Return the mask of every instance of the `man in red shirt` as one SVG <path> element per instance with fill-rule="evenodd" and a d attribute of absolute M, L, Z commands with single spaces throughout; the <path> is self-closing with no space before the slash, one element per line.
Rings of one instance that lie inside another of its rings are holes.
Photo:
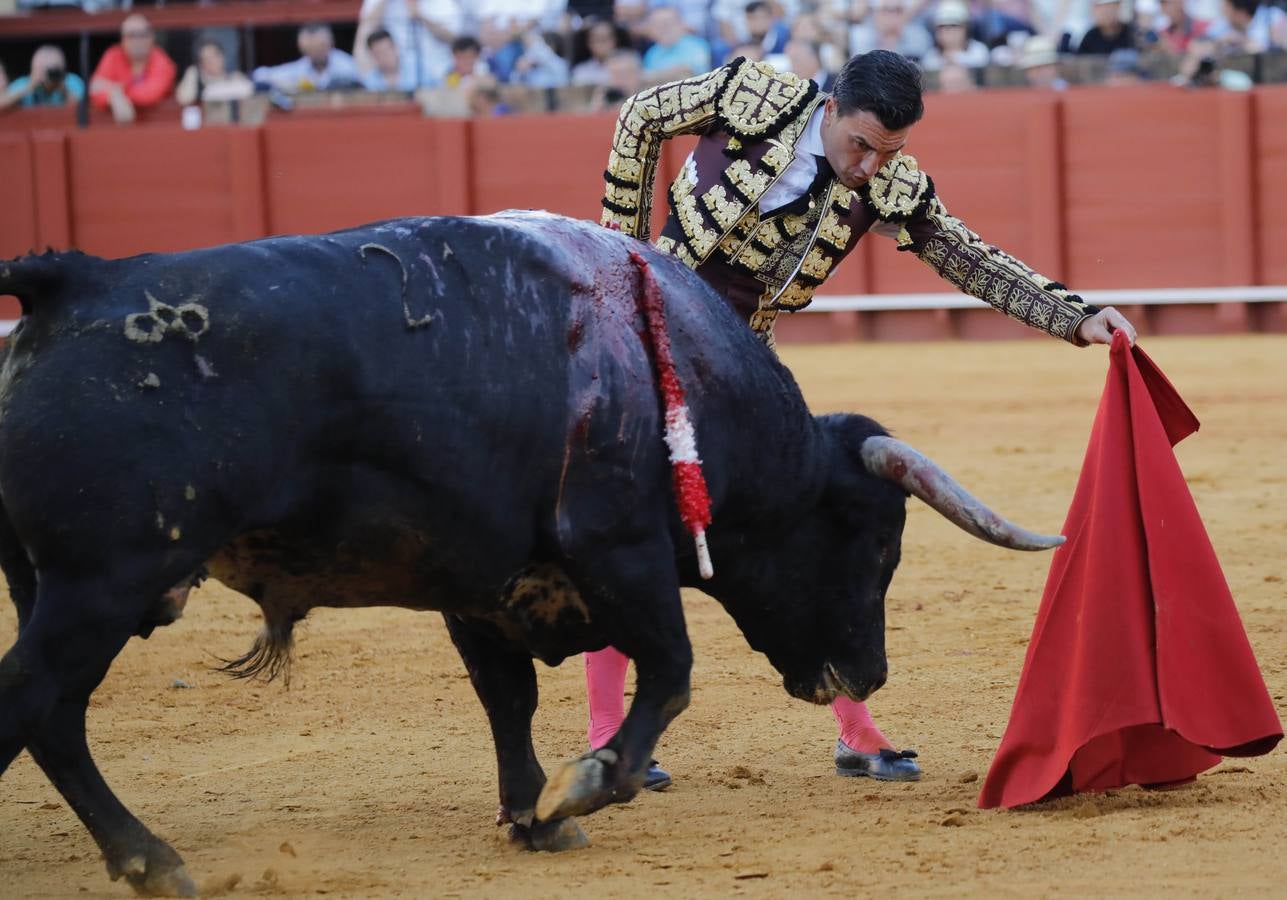
<path fill-rule="evenodd" d="M 99 62 L 90 84 L 91 100 L 98 109 L 110 109 L 117 122 L 131 122 L 136 118 L 136 108 L 155 105 L 172 92 L 176 77 L 176 66 L 167 54 L 156 45 L 151 25 L 142 14 L 131 14 L 122 23 L 120 43 L 109 48 Z"/>

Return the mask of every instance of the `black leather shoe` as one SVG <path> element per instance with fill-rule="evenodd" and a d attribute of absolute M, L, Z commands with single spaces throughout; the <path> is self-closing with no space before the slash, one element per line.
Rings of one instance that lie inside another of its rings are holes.
<path fill-rule="evenodd" d="M 660 768 L 656 760 L 652 760 L 646 774 L 643 789 L 654 791 L 663 791 L 672 785 L 672 778 L 667 772 Z"/>
<path fill-rule="evenodd" d="M 921 771 L 915 760 L 917 753 L 913 750 L 898 751 L 883 747 L 878 753 L 864 753 L 853 749 L 838 738 L 834 756 L 836 774 L 849 777 L 864 776 L 883 781 L 918 781 L 921 776 Z"/>

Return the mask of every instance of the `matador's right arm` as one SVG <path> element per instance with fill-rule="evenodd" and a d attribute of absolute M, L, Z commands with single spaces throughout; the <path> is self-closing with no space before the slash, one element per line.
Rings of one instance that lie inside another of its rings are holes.
<path fill-rule="evenodd" d="M 705 74 L 647 89 L 626 100 L 618 117 L 608 167 L 604 174 L 606 183 L 601 224 L 617 228 L 634 237 L 648 240 L 656 169 L 660 159 L 662 142 L 676 135 L 702 133 L 719 121 L 718 101 L 728 80 L 742 61 L 738 60 Z"/>

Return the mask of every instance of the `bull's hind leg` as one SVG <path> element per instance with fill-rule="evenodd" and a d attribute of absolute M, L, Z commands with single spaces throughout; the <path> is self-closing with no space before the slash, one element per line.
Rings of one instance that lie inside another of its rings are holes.
<path fill-rule="evenodd" d="M 100 846 L 113 881 L 123 875 L 139 894 L 193 896 L 197 892 L 177 853 L 153 834 L 121 804 L 101 776 L 89 752 L 85 732 L 85 713 L 90 695 L 101 682 L 116 655 L 144 621 L 147 608 L 122 602 L 102 583 L 68 583 L 43 575 L 34 609 L 0 667 L 0 741 L 21 740 Z"/>
<path fill-rule="evenodd" d="M 466 666 L 473 684 L 489 719 L 497 755 L 501 807 L 497 824 L 511 823 L 511 838 L 531 849 L 553 851 L 575 849 L 586 845 L 589 841 L 574 820 L 563 818 L 538 822 L 535 818 L 536 801 L 545 783 L 545 775 L 537 759 L 531 737 L 531 724 L 538 700 L 536 676 L 531 657 L 507 644 L 485 624 L 445 615 L 449 632 Z"/>
<path fill-rule="evenodd" d="M 562 766 L 548 782 L 537 803 L 537 817 L 544 820 L 588 813 L 614 802 L 626 802 L 642 788 L 657 740 L 667 726 L 688 705 L 692 654 L 686 629 L 671 544 L 663 538 L 628 546 L 578 552 L 569 570 L 583 597 L 589 598 L 595 621 L 614 646 L 635 661 L 636 694 L 620 730 L 606 745 Z"/>

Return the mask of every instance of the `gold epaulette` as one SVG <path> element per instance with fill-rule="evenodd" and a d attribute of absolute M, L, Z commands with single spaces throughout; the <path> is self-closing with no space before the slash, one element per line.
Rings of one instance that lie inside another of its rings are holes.
<path fill-rule="evenodd" d="M 881 221 L 895 223 L 904 223 L 924 213 L 935 194 L 932 180 L 921 170 L 915 158 L 909 155 L 899 154 L 885 164 L 859 191 L 862 201 Z"/>
<path fill-rule="evenodd" d="M 818 85 L 811 79 L 802 79 L 790 73 L 779 72 L 767 63 L 740 60 L 722 91 L 717 104 L 719 118 L 725 130 L 741 140 L 764 140 L 775 136 L 790 123 L 818 92 Z"/>

